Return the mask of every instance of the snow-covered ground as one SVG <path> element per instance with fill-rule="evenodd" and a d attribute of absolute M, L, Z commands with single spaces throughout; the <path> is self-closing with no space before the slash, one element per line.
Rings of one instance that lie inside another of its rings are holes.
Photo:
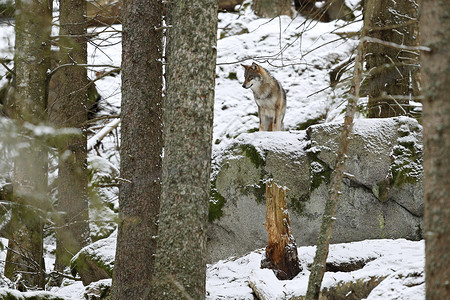
<path fill-rule="evenodd" d="M 325 23 L 306 20 L 297 14 L 293 19 L 284 16 L 271 20 L 256 17 L 250 8 L 249 1 L 245 1 L 239 13 L 220 13 L 218 35 L 213 144 L 213 158 L 218 161 L 222 152 L 236 137 L 243 133 L 251 132 L 258 128 L 257 108 L 251 91 L 242 88 L 243 70 L 240 64 L 250 64 L 253 60 L 266 68 L 279 80 L 287 92 L 287 110 L 285 120 L 286 130 L 299 129 L 302 124 L 310 120 L 328 122 L 341 120 L 349 88 L 349 81 L 344 81 L 331 90 L 329 72 L 336 64 L 353 57 L 357 39 L 343 39 L 335 33 L 357 31 L 361 26 L 361 12 L 356 11 L 357 21 L 350 24 L 340 21 Z M 325 273 L 324 287 L 329 287 L 339 282 L 345 282 L 355 279 L 369 280 L 370 276 L 388 276 L 366 299 L 424 299 L 424 243 L 402 240 L 374 240 L 331 246 L 330 261 L 341 261 L 359 259 L 371 260 L 362 269 L 350 272 Z M 307 266 L 313 261 L 314 247 L 300 247 L 298 252 L 304 271 L 291 281 L 278 281 L 270 270 L 261 270 L 259 266 L 263 250 L 258 250 L 242 257 L 224 260 L 209 266 L 207 270 L 207 299 L 254 299 L 249 281 L 270 299 L 286 299 L 293 296 L 304 295 L 309 273 Z M 121 65 L 120 24 L 111 27 L 94 29 L 99 33 L 98 38 L 92 39 L 89 48 L 89 63 L 98 66 L 89 69 L 89 78 L 94 79 L 100 74 Z M 90 168 L 96 171 L 98 181 L 103 177 L 117 177 L 119 158 L 117 149 L 119 145 L 118 132 L 115 128 L 89 155 Z M 117 115 L 120 111 L 120 75 L 106 77 L 95 82 L 101 96 L 101 115 Z M 112 232 L 114 228 L 114 212 L 94 205 L 92 209 L 95 220 L 91 225 L 93 232 L 99 235 Z M 3 21 L 0 25 L 0 58 L 13 58 L 13 26 Z M 85 289 L 80 282 L 67 281 L 65 288 L 53 288 L 52 292 L 69 299 L 82 300 Z M 117 188 L 98 189 L 99 201 L 108 202 L 117 209 Z M 117 125 L 117 118 L 97 122 L 91 129 L 91 136 L 97 138 L 106 124 Z M 0 65 L 0 86 L 6 80 L 3 76 L 5 69 Z M 348 4 L 354 7 L 358 0 L 351 0 Z M 46 261 L 51 269 L 52 256 Z M 351 71 L 341 77 L 351 76 Z M 52 244 L 46 246 L 51 250 Z"/>
<path fill-rule="evenodd" d="M 338 264 L 348 262 L 362 261 L 367 262 L 361 269 L 349 272 L 326 272 L 322 284 L 322 288 L 330 288 L 359 280 L 366 281 L 373 277 L 387 277 L 384 281 L 371 292 L 367 299 L 375 300 L 402 299 L 407 300 L 424 299 L 424 241 L 415 242 L 404 240 L 368 240 L 366 241 L 331 245 L 330 252 L 327 262 Z M 303 271 L 292 280 L 284 281 L 278 280 L 272 271 L 267 269 L 260 269 L 260 265 L 263 254 L 263 250 L 256 251 L 242 257 L 224 260 L 207 267 L 207 299 L 253 299 L 253 290 L 249 287 L 249 282 L 267 299 L 287 299 L 306 295 L 309 273 L 307 267 L 312 264 L 315 253 L 315 247 L 298 247 L 298 254 Z"/>
<path fill-rule="evenodd" d="M 337 265 L 350 262 L 362 262 L 361 268 L 353 271 L 326 272 L 324 278 L 322 287 L 330 289 L 339 286 L 343 286 L 347 283 L 356 281 L 365 282 L 386 278 L 364 299 L 371 300 L 418 300 L 425 299 L 424 256 L 424 241 L 392 240 L 383 239 L 331 245 L 329 258 L 327 262 Z M 278 280 L 270 269 L 259 269 L 264 250 L 260 249 L 240 257 L 232 257 L 207 266 L 206 288 L 207 292 L 206 299 L 212 300 L 223 299 L 245 299 L 251 300 L 255 299 L 254 293 L 250 285 L 267 299 L 274 300 L 289 299 L 305 295 L 307 287 L 309 274 L 309 267 L 313 261 L 315 253 L 315 246 L 298 247 L 298 254 L 303 271 L 292 280 L 284 281 Z M 67 281 L 68 285 L 62 288 L 53 288 L 52 292 L 61 297 L 73 300 L 82 300 L 87 289 L 92 292 L 100 285 L 110 285 L 112 280 L 106 279 L 85 288 L 81 282 L 75 282 Z"/>

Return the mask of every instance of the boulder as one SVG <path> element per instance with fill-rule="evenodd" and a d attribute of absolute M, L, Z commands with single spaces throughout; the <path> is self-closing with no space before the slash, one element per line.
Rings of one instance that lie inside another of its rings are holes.
<path fill-rule="evenodd" d="M 71 260 L 71 265 L 72 275 L 74 276 L 78 273 L 84 285 L 88 285 L 93 282 L 99 281 L 99 280 L 112 278 L 114 265 L 117 235 L 117 229 L 109 237 L 97 241 L 81 249 Z"/>
<path fill-rule="evenodd" d="M 265 215 L 265 181 L 272 178 L 277 185 L 288 187 L 287 198 L 293 234 L 299 246 L 316 244 L 326 200 L 328 196 L 328 187 L 335 160 L 342 123 L 327 123 L 308 127 L 307 131 L 277 132 L 259 132 L 240 135 L 215 162 L 212 185 L 212 193 L 208 239 L 208 263 L 236 255 L 241 255 L 258 248 L 266 247 L 267 235 L 264 227 Z M 356 120 L 348 151 L 344 177 L 335 222 L 332 242 L 337 243 L 379 238 L 406 238 L 416 240 L 422 238 L 423 219 L 422 154 L 422 136 L 421 127 L 414 119 L 403 117 L 384 119 L 366 119 Z"/>

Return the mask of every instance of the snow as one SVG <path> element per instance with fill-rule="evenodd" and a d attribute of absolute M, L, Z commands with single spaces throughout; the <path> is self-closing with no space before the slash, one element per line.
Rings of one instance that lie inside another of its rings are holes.
<path fill-rule="evenodd" d="M 368 280 L 372 277 L 388 277 L 365 298 L 369 300 L 382 299 L 425 299 L 424 290 L 424 241 L 392 240 L 371 240 L 341 244 L 330 245 L 330 253 L 327 261 L 337 264 L 352 261 L 366 261 L 365 266 L 360 269 L 349 272 L 326 272 L 321 288 L 330 288 L 346 282 L 354 281 L 359 279 Z M 315 253 L 315 247 L 298 247 L 298 254 L 303 271 L 292 280 L 286 281 L 281 281 L 277 279 L 272 271 L 267 269 L 260 269 L 260 263 L 263 256 L 264 250 L 259 250 L 238 258 L 230 258 L 208 266 L 207 271 L 207 299 L 254 299 L 250 283 L 267 299 L 289 299 L 293 297 L 305 296 L 310 272 L 307 268 L 313 261 Z"/>
<path fill-rule="evenodd" d="M 362 24 L 360 11 L 356 11 L 357 21 L 350 24 L 340 21 L 327 23 L 305 20 L 300 14 L 291 19 L 285 16 L 272 19 L 259 19 L 250 9 L 249 1 L 245 1 L 242 10 L 237 13 L 219 13 L 213 140 L 213 160 L 219 161 L 224 150 L 234 142 L 251 144 L 263 155 L 262 148 L 286 152 L 304 151 L 306 140 L 306 131 L 296 131 L 299 125 L 314 118 L 320 122 L 341 122 L 350 85 L 348 80 L 339 84 L 333 89 L 329 88 L 330 81 L 328 72 L 336 65 L 353 57 L 357 39 L 341 39 L 337 33 L 358 31 Z M 350 272 L 326 272 L 322 287 L 332 287 L 338 283 L 375 276 L 388 276 L 370 294 L 366 299 L 424 299 L 424 241 L 416 242 L 402 240 L 372 240 L 345 244 L 332 245 L 328 261 L 337 263 L 358 260 L 370 261 L 361 269 Z M 244 256 L 229 258 L 207 266 L 207 299 L 255 299 L 250 283 L 269 299 L 282 299 L 305 294 L 309 273 L 307 266 L 312 263 L 316 247 L 299 247 L 298 252 L 303 271 L 291 281 L 279 281 L 270 270 L 260 268 L 260 262 L 265 250 L 256 250 Z M 284 132 L 251 132 L 258 129 L 257 109 L 251 91 L 242 88 L 243 70 L 240 64 L 250 64 L 253 60 L 269 70 L 287 91 L 287 108 Z M 97 121 L 91 128 L 89 143 L 89 169 L 94 173 L 94 183 L 102 183 L 104 178 L 118 179 L 119 157 L 118 153 L 120 128 L 119 119 Z M 107 27 L 88 30 L 99 34 L 88 45 L 88 62 L 97 66 L 89 69 L 88 76 L 93 79 L 121 65 L 120 24 Z M 117 75 L 104 77 L 94 82 L 101 96 L 101 115 L 116 115 L 120 114 L 121 90 L 121 77 Z M 97 222 L 92 222 L 91 229 L 96 236 L 105 236 L 114 231 L 116 213 L 102 205 L 95 205 L 92 216 Z M 80 281 L 65 280 L 62 287 L 50 289 L 53 294 L 67 299 L 78 300 L 85 299 L 85 289 Z M 0 21 L 0 58 L 13 58 L 14 29 L 7 21 Z M 109 187 L 97 192 L 99 197 L 95 201 L 107 202 L 117 209 L 118 187 Z M 371 128 L 363 122 L 354 128 L 356 134 L 378 131 L 380 138 L 389 133 L 379 128 Z M 1 162 L 0 185 L 4 186 L 12 165 Z M 115 254 L 114 247 L 107 246 L 96 249 L 111 262 Z M 32 128 L 36 135 L 61 134 L 45 126 Z M 0 67 L 0 86 L 6 81 L 4 68 Z M 101 140 L 107 128 L 119 126 Z M 348 0 L 349 7 L 357 7 L 358 0 Z M 10 123 L 0 119 L 2 128 Z M 351 75 L 351 68 L 341 78 Z M 0 139 L 6 134 L 15 134 L 1 131 Z M 413 137 L 404 136 L 405 143 Z M 100 283 L 105 285 L 112 284 L 107 280 Z M 4 260 L 4 250 L 0 255 L 0 259 Z M 51 258 L 47 264 L 51 267 Z M 47 249 L 54 247 L 47 244 Z M 315 151 L 313 147 L 307 151 Z M 367 100 L 361 99 L 360 104 Z"/>

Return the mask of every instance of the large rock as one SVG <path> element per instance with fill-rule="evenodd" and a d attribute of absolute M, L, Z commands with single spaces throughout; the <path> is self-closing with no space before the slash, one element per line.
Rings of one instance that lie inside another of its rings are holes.
<path fill-rule="evenodd" d="M 342 124 L 331 123 L 312 126 L 306 131 L 290 132 L 259 132 L 239 136 L 218 161 L 212 185 L 212 192 L 208 246 L 209 262 L 235 255 L 239 255 L 267 245 L 267 234 L 264 226 L 265 218 L 265 180 L 272 177 L 276 183 L 289 189 L 287 196 L 293 233 L 298 245 L 311 245 L 316 243 L 325 204 L 328 194 L 328 186 L 335 160 Z M 347 155 L 346 173 L 342 185 L 332 242 L 336 243 L 378 238 L 399 238 L 418 239 L 422 238 L 423 219 L 422 152 L 421 126 L 412 118 L 401 118 L 356 120 Z"/>
<path fill-rule="evenodd" d="M 97 241 L 81 249 L 71 260 L 71 269 L 74 276 L 78 273 L 82 281 L 85 286 L 100 280 L 112 278 L 114 266 L 115 254 L 116 250 L 117 230 L 108 237 Z"/>

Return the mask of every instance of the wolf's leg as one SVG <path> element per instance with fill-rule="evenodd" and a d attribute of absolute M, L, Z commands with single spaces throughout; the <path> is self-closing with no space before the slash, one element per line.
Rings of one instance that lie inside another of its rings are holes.
<path fill-rule="evenodd" d="M 258 109 L 259 125 L 259 131 L 264 131 L 264 124 L 262 112 L 260 107 L 258 105 Z"/>
<path fill-rule="evenodd" d="M 265 131 L 271 131 L 275 130 L 273 128 L 273 124 L 274 118 L 268 117 L 269 116 L 264 116 L 264 125 Z"/>

